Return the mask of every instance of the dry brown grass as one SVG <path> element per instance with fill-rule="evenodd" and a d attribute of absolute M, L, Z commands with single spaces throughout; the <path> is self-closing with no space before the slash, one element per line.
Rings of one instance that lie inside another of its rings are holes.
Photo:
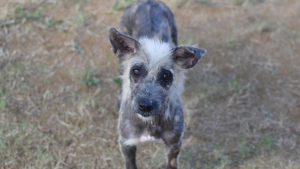
<path fill-rule="evenodd" d="M 118 94 L 119 86 L 114 80 L 118 77 L 118 61 L 111 51 L 108 39 L 108 28 L 118 27 L 122 11 L 114 10 L 115 1 L 81 0 L 53 0 L 49 1 L 37 0 L 0 1 L 0 77 L 0 168 L 122 168 L 123 163 L 118 144 L 116 99 Z M 227 169 L 300 169 L 300 47 L 300 2 L 296 0 L 285 1 L 263 0 L 188 0 L 163 0 L 174 12 L 179 32 L 179 44 L 196 44 L 207 49 L 208 53 L 196 68 L 189 72 L 183 102 L 185 112 L 186 128 L 180 162 L 180 168 Z M 163 145 L 155 143 L 143 144 L 138 151 L 137 159 L 139 168 L 162 168 L 165 163 Z M 22 15 L 20 22 L 12 22 Z M 126 1 L 121 1 L 120 7 L 126 5 Z M 90 82 L 91 86 L 86 86 L 84 82 Z"/>

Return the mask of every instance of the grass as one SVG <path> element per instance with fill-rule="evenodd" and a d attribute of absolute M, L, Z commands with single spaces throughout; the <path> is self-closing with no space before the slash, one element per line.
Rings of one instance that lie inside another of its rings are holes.
<path fill-rule="evenodd" d="M 51 141 L 48 137 L 39 131 L 31 125 L 23 122 L 21 123 L 8 123 L 3 121 L 1 122 L 0 139 L 0 149 L 2 153 L 3 167 L 7 166 L 16 167 L 22 165 L 29 167 L 30 165 L 34 165 L 43 164 L 39 167 L 45 166 L 44 167 L 48 166 L 44 164 L 53 164 L 54 156 L 46 152 L 44 147 L 46 142 Z M 34 136 L 33 135 L 37 138 L 44 138 L 41 140 L 36 140 L 38 144 L 33 140 L 27 140 L 26 137 Z M 31 161 L 28 165 L 23 162 L 27 159 Z M 30 135 L 23 135 L 23 133 L 27 133 Z M 37 161 L 33 160 L 36 159 Z"/>
<path fill-rule="evenodd" d="M 41 9 L 36 10 L 30 13 L 31 12 L 24 12 L 22 9 L 22 5 L 20 4 L 19 3 L 15 10 L 16 18 L 16 22 L 18 22 L 25 18 L 26 19 L 32 20 L 36 20 L 39 19 L 40 15 L 41 15 L 42 11 Z"/>
<path fill-rule="evenodd" d="M 241 80 L 228 80 L 228 90 L 231 92 L 236 92 L 240 93 L 244 90 L 249 90 L 251 87 L 251 82 L 245 83 L 247 84 L 242 84 Z"/>
<path fill-rule="evenodd" d="M 113 8 L 111 8 L 115 11 L 120 11 L 125 9 L 125 6 L 120 5 L 120 0 L 116 0 L 114 6 L 113 4 Z M 131 3 L 135 2 L 133 1 L 135 0 L 125 0 L 125 2 L 126 4 Z"/>
<path fill-rule="evenodd" d="M 237 5 L 246 5 L 250 4 L 255 5 L 262 3 L 265 3 L 265 0 L 233 0 L 236 2 L 233 2 Z"/>
<path fill-rule="evenodd" d="M 90 86 L 96 85 L 100 83 L 100 80 L 96 78 L 96 73 L 93 73 L 91 72 L 89 67 L 86 67 L 86 71 L 84 75 L 82 77 L 80 81 L 84 83 L 87 87 L 92 87 Z"/>
<path fill-rule="evenodd" d="M 77 0 L 76 3 L 75 7 L 76 11 L 75 22 L 83 24 L 85 24 L 86 18 L 86 14 L 84 14 L 83 9 L 82 4 L 80 0 Z"/>
<path fill-rule="evenodd" d="M 118 77 L 112 80 L 114 81 L 114 82 L 120 86 L 121 86 L 121 79 L 122 78 Z"/>
<path fill-rule="evenodd" d="M 56 21 L 49 21 L 46 25 L 46 27 L 52 27 L 56 25 L 59 25 L 63 23 L 63 20 L 58 20 Z"/>
<path fill-rule="evenodd" d="M 259 139 L 259 140 L 258 144 L 257 149 L 263 151 L 272 151 L 272 146 L 274 146 L 274 142 L 269 133 L 264 135 Z"/>
<path fill-rule="evenodd" d="M 133 1 L 61 1 L 40 3 L 34 0 L 15 5 L 5 1 L 0 10 L 9 12 L 4 20 L 19 19 L 18 23 L 2 26 L 7 31 L 0 31 L 0 76 L 0 168 L 124 168 L 124 163 L 119 149 L 118 136 L 118 113 L 116 105 L 122 79 L 118 78 L 118 60 L 113 54 L 107 38 L 108 28 L 118 26 L 122 12 L 110 12 L 121 10 Z M 211 169 L 283 169 L 299 169 L 299 120 L 298 95 L 294 92 L 299 90 L 299 82 L 295 79 L 299 78 L 298 40 L 291 30 L 299 32 L 297 25 L 298 19 L 291 13 L 287 12 L 284 16 L 278 15 L 278 11 L 298 11 L 296 3 L 292 1 L 276 2 L 241 1 L 242 7 L 236 6 L 235 1 L 213 1 L 214 5 L 203 5 L 207 2 L 187 3 L 177 8 L 179 2 L 164 0 L 174 12 L 178 30 L 179 42 L 198 43 L 209 52 L 195 67 L 187 72 L 187 79 L 182 104 L 185 112 L 186 132 L 183 138 L 181 156 L 179 163 L 180 168 Z M 161 168 L 165 165 L 164 144 L 151 143 L 141 145 L 138 149 L 138 168 Z M 65 31 L 61 31 L 51 27 L 64 27 Z M 273 28 L 268 32 L 267 27 Z M 94 16 L 91 20 L 89 14 Z"/>
<path fill-rule="evenodd" d="M 2 111 L 6 110 L 6 106 L 7 100 L 5 95 L 1 90 L 0 92 L 0 111 Z"/>
<path fill-rule="evenodd" d="M 124 10 L 126 8 L 124 6 L 120 6 L 119 2 L 120 4 L 120 0 L 116 0 L 116 1 L 113 7 L 113 10 L 116 11 Z"/>
<path fill-rule="evenodd" d="M 202 5 L 211 5 L 212 4 L 211 1 L 205 0 L 195 0 L 196 2 Z"/>

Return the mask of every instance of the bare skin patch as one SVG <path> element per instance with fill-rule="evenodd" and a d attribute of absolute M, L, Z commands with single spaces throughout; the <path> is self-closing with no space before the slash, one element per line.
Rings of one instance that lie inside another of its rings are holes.
<path fill-rule="evenodd" d="M 175 158 L 173 158 L 170 163 L 170 164 L 172 167 L 176 167 L 177 166 L 177 162 Z"/>

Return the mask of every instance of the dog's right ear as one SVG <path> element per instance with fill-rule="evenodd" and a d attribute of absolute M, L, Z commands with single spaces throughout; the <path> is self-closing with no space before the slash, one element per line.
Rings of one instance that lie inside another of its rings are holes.
<path fill-rule="evenodd" d="M 114 28 L 111 28 L 109 31 L 109 39 L 113 49 L 114 54 L 121 59 L 122 59 L 122 57 L 128 54 L 135 54 L 137 51 L 139 47 L 139 42 L 136 40 L 119 32 Z"/>

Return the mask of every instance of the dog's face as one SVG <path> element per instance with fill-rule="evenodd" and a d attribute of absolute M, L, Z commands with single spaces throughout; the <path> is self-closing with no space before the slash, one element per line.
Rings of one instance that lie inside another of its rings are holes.
<path fill-rule="evenodd" d="M 146 119 L 166 110 L 168 100 L 172 97 L 171 93 L 175 94 L 178 92 L 172 92 L 175 91 L 182 92 L 182 86 L 183 74 L 182 70 L 193 67 L 204 54 L 205 50 L 196 48 L 183 46 L 175 48 L 171 48 L 169 44 L 158 41 L 153 39 L 143 38 L 138 41 L 132 38 L 126 36 L 111 28 L 109 38 L 116 56 L 118 56 L 121 62 L 123 88 L 122 99 L 130 100 L 131 107 L 132 111 L 138 114 L 142 119 Z"/>
<path fill-rule="evenodd" d="M 160 42 L 156 40 L 151 40 L 144 38 L 146 39 L 140 39 L 139 42 L 140 46 L 136 54 L 131 57 L 125 63 L 124 67 L 129 68 L 124 70 L 124 78 L 126 75 L 126 79 L 129 79 L 131 95 L 131 106 L 134 112 L 143 117 L 149 117 L 157 114 L 165 109 L 165 104 L 169 97 L 170 91 L 173 87 L 176 82 L 177 78 L 174 68 L 174 61 L 170 55 L 172 50 L 168 44 Z"/>

